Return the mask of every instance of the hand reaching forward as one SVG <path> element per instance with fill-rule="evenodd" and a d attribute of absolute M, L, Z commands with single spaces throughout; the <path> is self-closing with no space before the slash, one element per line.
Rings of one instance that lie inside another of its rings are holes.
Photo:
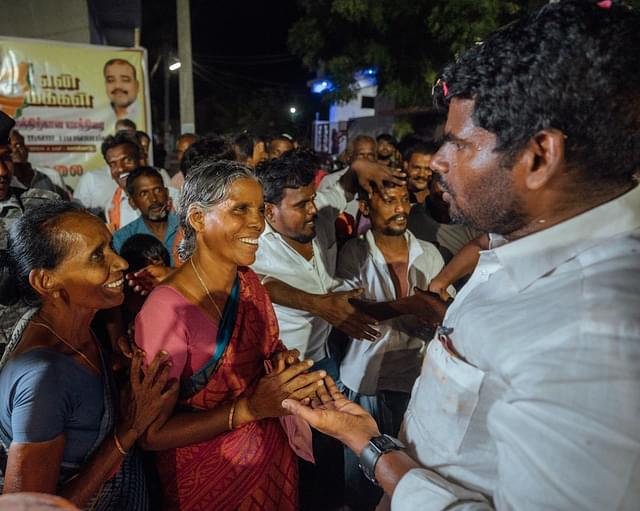
<path fill-rule="evenodd" d="M 171 273 L 173 269 L 163 265 L 152 264 L 134 273 L 128 273 L 125 277 L 129 286 L 133 288 L 134 291 L 142 296 L 149 294 L 155 287 Z"/>
<path fill-rule="evenodd" d="M 320 399 L 316 399 L 308 405 L 292 399 L 285 399 L 282 403 L 282 407 L 292 414 L 300 417 L 307 421 L 311 426 L 320 431 L 339 440 L 350 448 L 359 456 L 362 450 L 367 444 L 370 438 L 381 435 L 374 418 L 360 406 L 346 398 L 337 388 L 332 378 L 328 376 L 324 379 L 326 388 L 318 392 Z"/>
<path fill-rule="evenodd" d="M 359 310 L 349 301 L 362 295 L 363 291 L 361 288 L 356 290 L 331 293 L 318 297 L 318 308 L 314 313 L 351 338 L 375 341 L 379 336 L 379 332 L 373 327 L 378 323 L 375 319 Z"/>

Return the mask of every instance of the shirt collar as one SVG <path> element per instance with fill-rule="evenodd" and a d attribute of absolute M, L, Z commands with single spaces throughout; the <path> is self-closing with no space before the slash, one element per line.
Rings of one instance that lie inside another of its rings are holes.
<path fill-rule="evenodd" d="M 640 227 L 640 186 L 636 185 L 633 189 L 623 195 L 552 227 L 511 242 L 503 244 L 489 251 L 495 255 L 520 291 L 529 286 L 532 282 L 588 249 L 630 232 Z M 500 243 L 500 238 L 493 236 L 492 241 L 494 246 Z"/>
<path fill-rule="evenodd" d="M 418 241 L 411 232 L 407 229 L 403 235 L 407 243 L 409 250 L 408 266 L 411 267 L 416 259 L 423 254 L 423 250 Z M 363 235 L 369 247 L 369 252 L 375 261 L 381 264 L 387 264 L 383 254 L 377 245 L 372 230 L 370 229 Z"/>

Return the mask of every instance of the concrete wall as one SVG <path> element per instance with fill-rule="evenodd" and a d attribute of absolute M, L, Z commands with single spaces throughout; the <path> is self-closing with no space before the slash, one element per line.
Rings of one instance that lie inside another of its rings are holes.
<path fill-rule="evenodd" d="M 90 40 L 89 18 L 87 0 L 0 0 L 0 35 L 5 36 L 47 39 L 62 41 L 88 44 Z"/>

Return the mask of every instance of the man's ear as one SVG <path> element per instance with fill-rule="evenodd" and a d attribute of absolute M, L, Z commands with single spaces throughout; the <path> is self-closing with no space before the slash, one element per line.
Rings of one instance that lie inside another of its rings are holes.
<path fill-rule="evenodd" d="M 138 209 L 131 196 L 127 196 L 127 199 L 130 206 L 133 210 L 137 210 Z"/>
<path fill-rule="evenodd" d="M 187 221 L 196 232 L 200 232 L 204 231 L 204 220 L 205 212 L 201 209 L 197 208 L 193 208 L 187 215 Z"/>
<path fill-rule="evenodd" d="M 52 275 L 50 271 L 40 268 L 30 270 L 29 277 L 29 283 L 33 289 L 37 292 L 37 294 L 43 297 L 49 297 L 56 298 L 60 296 L 60 288 L 54 275 Z"/>
<path fill-rule="evenodd" d="M 362 215 L 368 218 L 370 210 L 369 206 L 365 200 L 360 199 L 359 202 L 359 210 Z"/>
<path fill-rule="evenodd" d="M 525 147 L 517 156 L 513 167 L 515 172 L 520 175 L 526 188 L 533 191 L 542 189 L 553 179 L 560 175 L 565 168 L 565 144 L 566 136 L 558 129 L 544 129 L 535 134 L 529 141 Z"/>
<path fill-rule="evenodd" d="M 274 221 L 277 213 L 276 209 L 278 208 L 273 203 L 265 202 L 265 218 L 271 225 Z"/>

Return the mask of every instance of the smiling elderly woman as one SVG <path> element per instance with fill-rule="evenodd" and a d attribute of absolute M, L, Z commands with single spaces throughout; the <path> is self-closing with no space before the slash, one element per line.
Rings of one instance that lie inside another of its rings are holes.
<path fill-rule="evenodd" d="M 18 298 L 34 307 L 29 320 L 21 322 L 10 342 L 0 364 L 0 438 L 5 492 L 42 492 L 62 495 L 79 507 L 106 510 L 145 510 L 148 502 L 140 461 L 129 450 L 146 427 L 158 417 L 164 400 L 173 393 L 166 386 L 168 374 L 157 357 L 145 376 L 141 377 L 142 353 L 134 354 L 131 371 L 131 391 L 125 412 L 116 420 L 115 395 L 108 363 L 90 327 L 95 311 L 119 306 L 123 300 L 123 273 L 128 264 L 111 249 L 111 235 L 99 219 L 72 203 L 52 202 L 25 213 L 10 229 L 7 253 L 2 254 L 2 303 Z"/>
<path fill-rule="evenodd" d="M 287 396 L 301 400 L 311 395 L 322 383 L 323 371 L 307 373 L 312 361 L 297 362 L 297 351 L 287 352 L 280 340 L 277 323 L 268 294 L 249 266 L 254 261 L 259 237 L 264 227 L 262 187 L 248 168 L 235 162 L 220 161 L 200 165 L 189 172 L 184 185 L 180 207 L 180 217 L 184 235 L 182 255 L 188 261 L 152 292 L 136 319 L 136 342 L 151 356 L 163 349 L 171 355 L 171 376 L 180 378 L 180 397 L 172 403 L 167 403 L 166 418 L 152 425 L 145 436 L 144 447 L 158 451 L 157 464 L 165 493 L 164 510 L 214 509 L 218 511 L 242 509 L 297 510 L 297 460 L 278 418 L 287 414 L 280 404 Z M 265 361 L 273 363 L 273 371 L 267 375 Z"/>

